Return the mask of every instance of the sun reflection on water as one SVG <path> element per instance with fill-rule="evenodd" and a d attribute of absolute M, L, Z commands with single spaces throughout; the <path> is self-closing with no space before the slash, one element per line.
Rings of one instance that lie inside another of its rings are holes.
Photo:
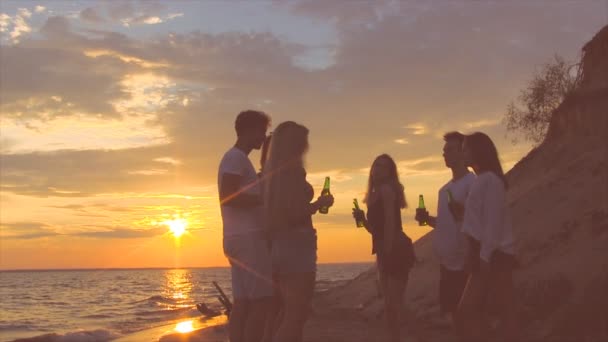
<path fill-rule="evenodd" d="M 194 289 L 192 271 L 185 269 L 173 269 L 165 271 L 165 283 L 163 291 L 163 297 L 171 299 L 167 306 L 175 309 L 189 307 L 194 307 L 195 303 L 194 304 L 192 293 Z"/>
<path fill-rule="evenodd" d="M 183 321 L 185 322 L 181 322 L 176 325 L 175 330 L 176 331 L 180 333 L 188 333 L 193 331 L 194 329 L 193 325 L 193 321 Z"/>

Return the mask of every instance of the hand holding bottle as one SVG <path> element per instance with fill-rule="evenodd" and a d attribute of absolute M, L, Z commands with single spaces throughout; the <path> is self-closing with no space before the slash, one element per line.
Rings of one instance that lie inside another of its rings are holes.
<path fill-rule="evenodd" d="M 430 213 L 425 209 L 424 208 L 420 209 L 417 208 L 416 211 L 415 219 L 419 224 L 420 225 L 425 225 L 423 224 L 429 221 Z"/>
<path fill-rule="evenodd" d="M 320 208 L 328 208 L 334 205 L 334 199 L 333 195 L 329 194 L 322 194 L 322 195 L 318 197 L 317 202 Z"/>

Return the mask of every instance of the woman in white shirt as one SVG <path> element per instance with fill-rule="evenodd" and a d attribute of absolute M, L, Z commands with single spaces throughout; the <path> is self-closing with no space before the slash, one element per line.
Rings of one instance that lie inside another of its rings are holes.
<path fill-rule="evenodd" d="M 477 132 L 465 138 L 463 149 L 467 165 L 472 167 L 477 177 L 472 185 L 465 205 L 464 220 L 462 228 L 469 240 L 470 252 L 467 263 L 472 273 L 460 303 L 456 322 L 464 339 L 468 341 L 487 340 L 487 325 L 483 322 L 488 312 L 497 313 L 504 331 L 500 333 L 505 340 L 514 340 L 514 334 L 517 332 L 513 307 L 514 291 L 512 273 L 516 264 L 512 226 L 506 194 L 507 182 L 499 160 L 497 150 L 491 139 L 486 134 Z"/>

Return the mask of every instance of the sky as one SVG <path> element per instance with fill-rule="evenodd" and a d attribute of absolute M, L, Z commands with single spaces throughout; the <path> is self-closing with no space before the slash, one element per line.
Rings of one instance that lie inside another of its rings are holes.
<path fill-rule="evenodd" d="M 532 148 L 527 142 L 512 143 L 513 135 L 507 136 L 502 119 L 509 101 L 515 99 L 533 73 L 556 54 L 576 62 L 581 48 L 608 20 L 608 1 L 344 1 L 1 1 L 0 8 L 0 269 L 163 267 L 200 267 L 228 265 L 222 253 L 222 230 L 217 191 L 217 168 L 223 153 L 235 143 L 234 120 L 240 110 L 255 109 L 269 113 L 274 127 L 287 119 L 309 126 L 311 149 L 307 157 L 308 179 L 319 192 L 325 176 L 330 176 L 336 203 L 328 215 L 315 215 L 314 222 L 319 235 L 318 262 L 372 261 L 370 235 L 356 227 L 350 213 L 353 198 L 363 198 L 370 164 L 376 156 L 387 152 L 396 159 L 411 207 L 403 212 L 405 232 L 415 240 L 429 231 L 412 221 L 418 195 L 423 193 L 431 213 L 436 209 L 437 191 L 451 177 L 442 160 L 443 133 L 454 130 L 486 132 L 496 141 L 504 168 L 508 170 Z M 185 225 L 186 233 L 177 239 L 169 228 Z M 258 168 L 259 151 L 249 155 Z"/>

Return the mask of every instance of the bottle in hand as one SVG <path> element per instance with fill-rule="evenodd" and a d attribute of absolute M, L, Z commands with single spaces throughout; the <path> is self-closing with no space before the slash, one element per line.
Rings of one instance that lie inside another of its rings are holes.
<path fill-rule="evenodd" d="M 426 217 L 426 208 L 424 203 L 424 199 L 422 194 L 420 194 L 419 197 L 419 204 L 417 209 L 416 210 L 416 216 L 420 218 L 422 218 L 417 222 L 419 222 L 419 226 L 426 226 L 428 225 Z"/>
<path fill-rule="evenodd" d="M 360 218 L 356 218 L 356 226 L 359 228 L 364 227 L 364 221 Z M 361 210 L 358 204 L 358 202 L 356 198 L 354 199 L 353 200 L 354 209 L 356 212 L 360 212 Z"/>
<path fill-rule="evenodd" d="M 452 193 L 448 188 L 447 192 L 448 198 L 448 208 L 454 219 L 458 222 L 462 221 L 464 216 L 464 208 L 461 203 L 456 202 Z"/>
<path fill-rule="evenodd" d="M 330 177 L 326 177 L 325 180 L 323 189 L 321 194 L 322 196 L 329 195 L 330 195 Z M 319 209 L 319 213 L 324 214 L 328 214 L 329 208 L 330 207 L 324 206 Z"/>

